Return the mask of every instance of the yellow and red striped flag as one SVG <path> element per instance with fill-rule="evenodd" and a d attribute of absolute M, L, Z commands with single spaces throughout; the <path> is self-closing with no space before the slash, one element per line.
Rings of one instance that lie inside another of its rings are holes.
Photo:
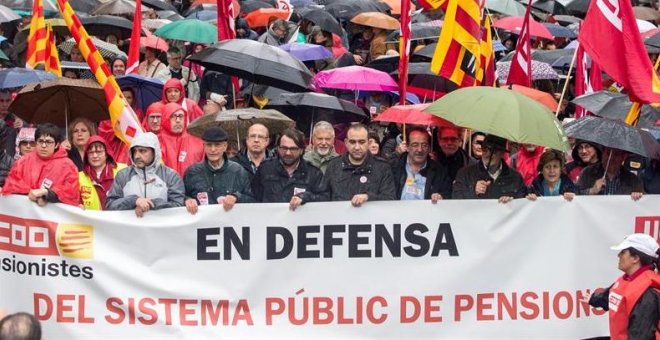
<path fill-rule="evenodd" d="M 476 78 L 477 85 L 491 86 L 495 86 L 495 63 L 490 19 L 488 15 L 484 15 L 481 38 L 480 53 L 480 67 L 477 69 Z"/>
<path fill-rule="evenodd" d="M 136 115 L 126 101 L 112 73 L 77 17 L 67 0 L 57 0 L 58 6 L 70 32 L 77 44 L 82 55 L 85 59 L 98 82 L 104 90 L 107 104 L 108 104 L 110 116 L 116 136 L 129 145 L 136 133 L 142 133 L 143 131 Z"/>
<path fill-rule="evenodd" d="M 445 18 L 434 55 L 431 64 L 431 71 L 463 87 L 475 85 L 477 71 L 480 67 L 481 23 L 481 9 L 478 0 L 447 0 Z"/>
<path fill-rule="evenodd" d="M 62 75 L 61 66 L 54 35 L 50 23 L 47 26 L 47 43 L 45 59 L 45 70 L 54 74 L 61 78 Z"/>
<path fill-rule="evenodd" d="M 45 64 L 46 46 L 46 29 L 43 6 L 43 0 L 33 0 L 32 17 L 30 24 L 30 29 L 28 37 L 28 41 L 26 59 L 26 68 L 31 69 L 35 69 L 40 64 Z"/>

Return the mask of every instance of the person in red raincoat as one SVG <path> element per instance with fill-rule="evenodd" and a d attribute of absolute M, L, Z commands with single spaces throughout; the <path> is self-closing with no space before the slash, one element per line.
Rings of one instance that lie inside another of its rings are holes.
<path fill-rule="evenodd" d="M 71 205 L 78 206 L 80 201 L 78 174 L 75 164 L 68 158 L 66 150 L 60 147 L 63 137 L 60 128 L 50 123 L 38 125 L 35 134 L 36 150 L 24 156 L 16 162 L 10 171 L 2 191 L 3 195 L 14 194 L 28 195 L 29 199 L 43 206 L 48 202 L 55 203 L 59 202 Z"/>
<path fill-rule="evenodd" d="M 175 103 L 179 104 L 187 113 L 187 118 L 186 125 L 203 115 L 203 111 L 196 102 L 185 97 L 185 91 L 182 82 L 178 79 L 173 78 L 166 81 L 163 88 L 162 104 Z"/>
<path fill-rule="evenodd" d="M 176 171 L 179 175 L 183 177 L 185 170 L 191 165 L 204 159 L 203 142 L 198 138 L 191 135 L 186 131 L 187 125 L 187 113 L 179 104 L 173 103 L 165 105 L 163 111 L 161 132 L 158 136 L 162 152 L 162 158 L 165 165 Z"/>
<path fill-rule="evenodd" d="M 154 102 L 148 107 L 143 121 L 142 122 L 142 126 L 145 132 L 152 132 L 157 135 L 160 133 L 162 126 L 162 115 L 163 109 L 165 105 L 161 102 Z"/>

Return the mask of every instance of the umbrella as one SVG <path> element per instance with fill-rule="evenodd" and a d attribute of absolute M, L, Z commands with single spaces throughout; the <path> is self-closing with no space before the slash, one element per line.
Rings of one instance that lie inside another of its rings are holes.
<path fill-rule="evenodd" d="M 524 17 L 520 16 L 514 17 L 506 17 L 499 20 L 494 23 L 493 27 L 517 33 L 520 33 L 523 23 Z M 553 39 L 552 35 L 545 26 L 538 22 L 530 18 L 529 23 L 529 31 L 531 36 L 535 36 L 541 38 L 549 39 Z"/>
<path fill-rule="evenodd" d="M 253 82 L 272 86 L 293 91 L 305 91 L 312 80 L 312 75 L 304 64 L 282 49 L 247 39 L 235 39 L 220 42 L 190 57 L 188 59 L 209 69 L 246 79 Z"/>
<path fill-rule="evenodd" d="M 459 126 L 496 135 L 517 143 L 527 143 L 544 146 L 559 150 L 569 150 L 567 138 L 559 122 L 551 111 L 543 105 L 521 94 L 511 90 L 492 87 L 465 87 L 449 93 L 430 105 L 425 111 L 439 116 Z"/>
<path fill-rule="evenodd" d="M 309 132 L 314 123 L 324 120 L 334 124 L 364 121 L 368 118 L 364 111 L 356 105 L 348 101 L 336 97 L 320 93 L 308 92 L 306 93 L 284 93 L 270 100 L 266 106 L 278 110 L 297 122 L 297 126 L 303 131 Z"/>
<path fill-rule="evenodd" d="M 554 15 L 553 18 L 558 22 L 561 24 L 578 24 L 582 22 L 582 19 L 569 15 Z"/>
<path fill-rule="evenodd" d="M 218 28 L 209 23 L 196 19 L 186 19 L 184 20 L 175 21 L 162 27 L 154 32 L 154 35 L 167 39 L 187 41 L 198 43 L 213 43 L 217 41 L 218 35 Z"/>
<path fill-rule="evenodd" d="M 437 43 L 433 43 L 428 45 L 427 45 L 418 51 L 412 54 L 410 62 L 431 62 L 437 46 Z"/>
<path fill-rule="evenodd" d="M 172 23 L 172 21 L 167 19 L 145 19 L 143 20 L 142 21 L 142 27 L 151 30 L 156 30 L 168 24 Z"/>
<path fill-rule="evenodd" d="M 573 0 L 566 4 L 566 8 L 569 13 L 578 15 L 582 15 L 586 14 L 590 5 L 591 0 Z"/>
<path fill-rule="evenodd" d="M 550 111 L 554 112 L 557 108 L 558 104 L 554 96 L 547 92 L 537 90 L 533 88 L 528 87 L 514 84 L 515 85 L 509 85 L 508 88 L 524 95 L 546 106 Z"/>
<path fill-rule="evenodd" d="M 45 19 L 45 24 L 48 25 L 50 24 L 54 33 L 60 36 L 65 36 L 70 34 L 69 30 L 64 20 L 59 18 L 53 18 L 49 19 Z M 29 25 L 25 25 L 15 36 L 15 42 L 19 42 L 19 41 L 23 42 L 27 41 L 29 34 L 30 29 Z"/>
<path fill-rule="evenodd" d="M 253 96 L 266 98 L 271 99 L 279 97 L 282 93 L 294 93 L 289 91 L 278 88 L 270 86 L 252 83 L 240 90 L 240 96 L 245 97 Z"/>
<path fill-rule="evenodd" d="M 109 118 L 108 108 L 103 90 L 95 80 L 86 79 L 82 80 L 78 79 L 60 78 L 29 85 L 20 91 L 10 107 L 10 112 L 14 113 L 25 121 L 36 124 L 49 122 L 65 128 L 70 120 L 81 117 L 87 118 L 93 122 L 98 122 Z"/>
<path fill-rule="evenodd" d="M 12 10 L 17 11 L 24 11 L 29 12 L 29 16 L 32 16 L 31 12 L 33 7 L 33 0 L 0 0 L 0 5 L 4 6 Z M 45 12 L 59 13 L 59 9 L 57 7 L 56 1 L 52 2 L 50 1 L 43 1 L 43 8 Z"/>
<path fill-rule="evenodd" d="M 22 18 L 11 9 L 5 6 L 0 5 L 0 23 L 8 22 L 21 19 Z"/>
<path fill-rule="evenodd" d="M 554 70 L 550 64 L 533 60 L 532 61 L 532 80 L 537 80 L 546 79 L 555 80 L 559 79 L 558 73 Z M 497 63 L 496 68 L 498 79 L 503 80 L 507 80 L 511 65 L 511 61 L 507 62 L 501 62 Z"/>
<path fill-rule="evenodd" d="M 390 74 L 398 69 L 400 57 L 397 55 L 386 55 L 372 60 L 364 66 L 371 68 Z"/>
<path fill-rule="evenodd" d="M 430 63 L 410 63 L 408 72 L 409 76 L 409 86 L 408 90 L 412 92 L 417 93 L 423 96 L 425 95 L 427 91 L 417 91 L 417 89 L 425 89 L 432 90 L 431 97 L 435 98 L 437 93 L 447 93 L 457 89 L 457 85 L 449 80 L 434 73 L 430 69 Z M 398 70 L 392 73 L 398 77 Z"/>
<path fill-rule="evenodd" d="M 185 19 L 195 19 L 206 22 L 210 22 L 215 20 L 217 24 L 217 10 L 211 10 L 203 9 L 205 10 L 195 11 L 185 17 Z"/>
<path fill-rule="evenodd" d="M 295 122 L 283 114 L 275 110 L 262 110 L 251 108 L 238 109 L 223 111 L 213 114 L 204 115 L 192 122 L 188 127 L 188 132 L 195 136 L 201 137 L 204 131 L 209 128 L 219 126 L 226 130 L 230 136 L 230 140 L 239 141 L 246 138 L 249 127 L 254 124 L 262 124 L 267 127 L 271 135 L 275 135 L 288 128 L 295 127 Z"/>
<path fill-rule="evenodd" d="M 116 45 L 106 42 L 94 37 L 91 38 L 99 53 L 104 57 L 108 59 L 113 59 L 119 56 L 126 58 L 127 57 L 125 53 L 119 49 Z M 58 46 L 61 50 L 67 54 L 70 54 L 73 47 L 77 45 L 74 38 L 69 38 Z"/>
<path fill-rule="evenodd" d="M 177 9 L 168 1 L 160 0 L 142 0 L 142 4 L 147 6 L 156 10 L 171 11 L 175 11 L 176 13 Z"/>
<path fill-rule="evenodd" d="M 348 66 L 319 72 L 314 78 L 317 87 L 324 88 L 348 90 L 383 91 L 398 90 L 398 85 L 388 73 L 369 68 L 360 66 Z"/>
<path fill-rule="evenodd" d="M 430 104 L 418 104 L 414 105 L 395 105 L 390 107 L 378 115 L 373 121 L 391 122 L 405 124 L 409 124 L 429 126 L 440 127 L 455 127 L 455 125 L 444 119 L 424 111 Z"/>
<path fill-rule="evenodd" d="M 319 60 L 329 58 L 333 56 L 331 51 L 327 48 L 320 45 L 310 44 L 292 43 L 279 46 L 283 50 L 288 52 L 299 60 L 302 61 L 306 61 Z"/>
<path fill-rule="evenodd" d="M 401 1 L 399 0 L 378 0 L 381 2 L 385 3 L 391 8 L 390 13 L 394 15 L 400 15 L 401 13 Z M 415 12 L 416 8 L 415 4 L 411 2 L 410 5 L 410 10 Z"/>
<path fill-rule="evenodd" d="M 571 62 L 575 49 L 566 49 L 544 50 L 532 50 L 532 60 L 549 64 L 554 68 L 561 69 L 567 69 Z M 513 51 L 501 59 L 500 62 L 512 61 L 513 56 Z M 591 63 L 589 59 L 587 62 L 587 66 L 590 67 Z"/>
<path fill-rule="evenodd" d="M 347 20 L 352 18 L 359 13 L 368 12 L 386 12 L 391 8 L 385 3 L 368 0 L 338 0 L 326 6 L 325 10 L 337 19 L 343 19 Z"/>
<path fill-rule="evenodd" d="M 322 9 L 304 9 L 299 12 L 300 16 L 305 19 L 313 23 L 318 26 L 323 30 L 342 36 L 343 31 L 338 21 L 328 12 Z"/>
<path fill-rule="evenodd" d="M 655 29 L 656 27 L 655 25 L 648 21 L 643 20 L 639 19 L 636 19 L 636 22 L 640 33 L 644 33 L 651 30 Z"/>
<path fill-rule="evenodd" d="M 500 13 L 509 16 L 521 16 L 525 15 L 526 11 L 526 6 L 517 1 L 513 0 L 486 0 L 485 6 L 489 11 Z"/>
<path fill-rule="evenodd" d="M 438 39 L 440 32 L 441 28 L 436 26 L 430 26 L 423 23 L 411 24 L 411 40 L 434 39 Z M 396 30 L 388 35 L 387 40 L 391 42 L 394 41 L 398 42 L 400 38 L 400 30 Z"/>
<path fill-rule="evenodd" d="M 0 89 L 9 89 L 21 87 L 31 83 L 36 83 L 44 81 L 57 79 L 57 76 L 49 72 L 37 70 L 31 70 L 23 68 L 14 67 L 0 70 Z"/>
<path fill-rule="evenodd" d="M 647 45 L 649 45 L 660 48 L 660 34 L 658 33 L 656 33 L 647 38 L 644 42 Z"/>
<path fill-rule="evenodd" d="M 547 23 L 543 23 L 543 27 L 544 25 L 550 32 L 554 37 L 562 38 L 566 38 L 573 39 L 577 38 L 577 34 L 572 30 L 566 27 L 557 24 Z"/>
<path fill-rule="evenodd" d="M 498 40 L 492 40 L 493 44 L 493 48 L 494 52 L 501 52 L 509 50 Z"/>
<path fill-rule="evenodd" d="M 79 19 L 89 34 L 101 37 L 105 37 L 109 34 L 114 34 L 120 39 L 127 39 L 131 37 L 132 27 L 132 22 L 126 18 L 110 15 L 100 15 L 96 16 L 92 16 Z"/>
<path fill-rule="evenodd" d="M 532 8 L 534 8 L 550 14 L 568 14 L 568 12 L 562 3 L 556 0 L 537 0 L 532 3 Z"/>
<path fill-rule="evenodd" d="M 160 11 L 156 11 L 157 14 L 159 18 L 166 19 L 173 21 L 181 20 L 185 18 L 176 11 L 170 10 L 162 10 Z"/>
<path fill-rule="evenodd" d="M 568 136 L 602 145 L 609 148 L 622 150 L 640 155 L 649 158 L 660 159 L 660 145 L 649 132 L 640 129 L 626 124 L 622 121 L 593 116 L 586 116 L 567 124 L 565 129 Z"/>
<path fill-rule="evenodd" d="M 132 88 L 135 93 L 135 99 L 143 112 L 146 112 L 147 107 L 154 102 L 162 99 L 163 83 L 161 80 L 155 78 L 145 77 L 133 73 L 116 78 L 118 85 L 122 88 Z"/>
<path fill-rule="evenodd" d="M 148 36 L 140 38 L 140 46 L 147 47 L 166 52 L 168 51 L 169 47 L 168 43 L 163 39 L 160 38 L 154 35 L 148 35 Z"/>
<path fill-rule="evenodd" d="M 270 3 L 264 1 L 252 0 L 248 0 L 250 1 L 245 1 L 241 2 L 241 7 L 240 12 L 246 14 L 252 12 L 261 8 L 274 8 L 274 5 Z"/>
<path fill-rule="evenodd" d="M 288 10 L 279 9 L 275 8 L 261 8 L 246 14 L 245 19 L 251 28 L 267 27 L 272 17 L 284 20 L 288 20 L 290 13 Z"/>
<path fill-rule="evenodd" d="M 660 13 L 656 10 L 650 7 L 634 6 L 633 9 L 634 14 L 637 19 L 645 20 L 650 21 L 655 21 L 660 19 Z"/>
<path fill-rule="evenodd" d="M 105 14 L 110 15 L 118 15 L 123 14 L 128 15 L 132 15 L 135 13 L 136 5 L 135 1 L 129 0 L 111 0 L 100 4 L 93 10 L 92 15 L 101 15 Z M 148 8 L 142 6 L 142 12 L 147 12 Z"/>
<path fill-rule="evenodd" d="M 384 13 L 378 12 L 363 12 L 353 17 L 350 21 L 353 23 L 371 27 L 379 28 L 388 30 L 400 29 L 400 25 L 399 21 L 388 15 Z"/>
<path fill-rule="evenodd" d="M 571 102 L 579 106 L 592 113 L 602 117 L 613 119 L 624 120 L 633 104 L 627 95 L 608 91 L 600 91 L 587 94 L 574 98 Z M 642 105 L 638 126 L 643 127 L 649 127 L 653 126 L 656 120 L 660 119 L 660 110 L 648 105 Z"/>

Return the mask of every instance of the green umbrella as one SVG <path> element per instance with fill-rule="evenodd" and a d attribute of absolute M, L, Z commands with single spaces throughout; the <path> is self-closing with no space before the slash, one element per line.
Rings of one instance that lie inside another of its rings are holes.
<path fill-rule="evenodd" d="M 497 12 L 509 16 L 524 16 L 526 12 L 526 6 L 514 0 L 486 0 L 485 7 L 489 10 L 493 12 Z"/>
<path fill-rule="evenodd" d="M 218 32 L 217 27 L 207 22 L 196 19 L 186 19 L 182 20 L 178 20 L 163 26 L 154 32 L 155 35 L 166 39 L 186 41 L 197 43 L 213 43 L 218 41 Z"/>
<path fill-rule="evenodd" d="M 560 123 L 551 111 L 543 105 L 523 95 L 508 89 L 489 87 L 465 87 L 449 93 L 433 103 L 424 110 L 452 122 L 456 125 L 491 134 L 519 143 L 526 143 L 540 145 L 559 150 L 568 150 L 568 139 Z"/>

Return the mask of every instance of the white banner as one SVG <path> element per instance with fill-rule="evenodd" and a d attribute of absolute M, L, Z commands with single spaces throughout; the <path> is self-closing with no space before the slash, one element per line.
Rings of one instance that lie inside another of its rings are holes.
<path fill-rule="evenodd" d="M 608 249 L 636 230 L 657 236 L 660 228 L 660 196 L 647 196 L 635 203 L 628 197 L 578 197 L 570 203 L 558 197 L 536 201 L 518 200 L 505 205 L 492 201 L 460 200 L 438 202 L 372 202 L 355 209 L 347 202 L 308 204 L 291 213 L 287 204 L 239 204 L 228 213 L 218 206 L 204 207 L 193 217 L 182 208 L 148 212 L 144 218 L 137 219 L 132 212 L 92 212 L 58 204 L 40 208 L 21 196 L 0 197 L 0 308 L 7 312 L 28 311 L 41 319 L 46 339 L 110 338 L 319 338 L 585 338 L 607 334 L 607 315 L 578 302 L 587 291 L 608 285 L 619 276 L 616 252 Z"/>

